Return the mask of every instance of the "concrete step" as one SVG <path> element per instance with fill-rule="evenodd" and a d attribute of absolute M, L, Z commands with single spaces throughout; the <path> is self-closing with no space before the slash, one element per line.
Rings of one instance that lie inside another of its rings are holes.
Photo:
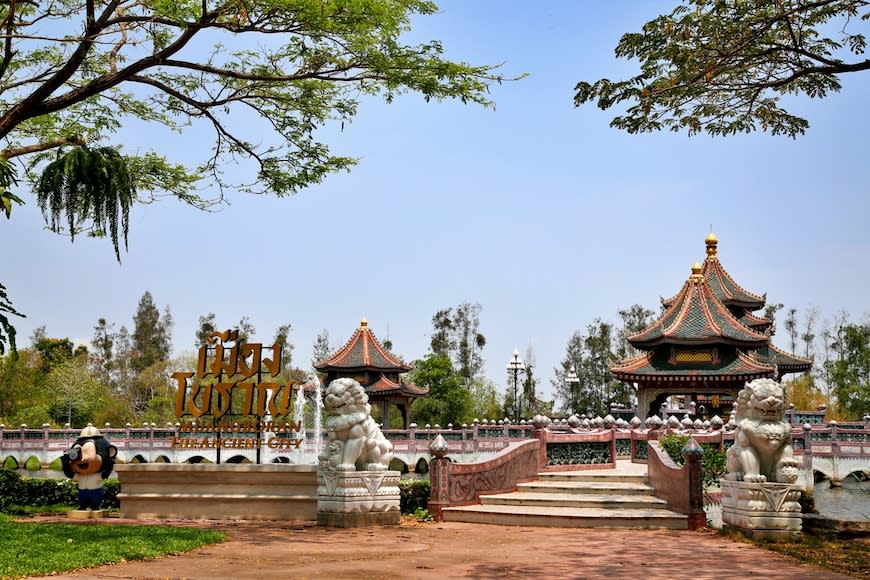
<path fill-rule="evenodd" d="M 543 493 L 559 493 L 592 494 L 613 493 L 621 495 L 651 495 L 654 488 L 647 483 L 612 481 L 576 481 L 570 480 L 560 481 L 538 480 L 533 482 L 522 483 L 517 486 L 517 491 Z"/>
<path fill-rule="evenodd" d="M 470 506 L 443 508 L 442 515 L 444 521 L 449 521 L 484 524 L 547 527 L 588 528 L 653 529 L 688 529 L 688 520 L 687 516 L 663 509 L 607 509 L 540 506 L 496 505 L 474 505 Z"/>
<path fill-rule="evenodd" d="M 663 500 L 649 495 L 633 495 L 578 493 L 550 493 L 528 492 L 516 492 L 481 496 L 481 505 L 547 506 L 554 507 L 565 507 L 611 509 L 666 509 L 668 503 Z"/>
<path fill-rule="evenodd" d="M 648 476 L 644 473 L 640 474 L 612 473 L 590 472 L 579 471 L 575 472 L 546 472 L 538 474 L 538 481 L 571 481 L 594 482 L 612 482 L 635 483 L 648 483 Z"/>

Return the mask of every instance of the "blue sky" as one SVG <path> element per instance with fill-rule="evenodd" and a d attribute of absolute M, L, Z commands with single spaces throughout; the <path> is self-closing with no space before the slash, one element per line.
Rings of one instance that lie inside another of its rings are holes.
<path fill-rule="evenodd" d="M 169 201 L 135 208 L 131 218 L 130 249 L 118 266 L 109 242 L 82 238 L 73 242 L 45 231 L 33 197 L 0 227 L 4 253 L 2 279 L 14 304 L 28 318 L 16 321 L 22 348 L 35 327 L 46 325 L 48 335 L 90 340 L 98 317 L 131 328 L 137 303 L 146 290 L 175 316 L 174 355 L 192 350 L 199 316 L 214 312 L 220 327 L 229 327 L 249 315 L 260 342 L 269 342 L 280 324 L 291 323 L 295 362 L 306 368 L 316 334 L 326 328 L 336 348 L 365 316 L 378 337 L 392 339 L 395 351 L 408 361 L 426 355 L 434 312 L 463 302 L 480 303 L 486 374 L 504 392 L 506 363 L 514 349 L 534 349 L 541 395 L 550 396 L 550 380 L 572 333 L 599 317 L 616 323 L 618 309 L 637 303 L 656 310 L 659 297 L 674 295 L 704 253 L 704 238 L 711 227 L 720 239 L 719 255 L 727 270 L 746 288 L 801 311 L 816 305 L 827 318 L 844 309 L 856 319 L 867 311 L 870 263 L 866 224 L 870 208 L 870 164 L 866 163 L 870 74 L 843 77 L 844 91 L 823 100 L 794 99 L 794 112 L 810 118 L 809 134 L 796 140 L 758 133 L 723 139 L 670 133 L 632 136 L 608 127 L 612 112 L 573 107 L 573 86 L 579 81 L 632 74 L 632 63 L 616 60 L 612 52 L 621 34 L 672 8 L 673 1 L 584 2 L 565 0 L 544 3 L 444 0 L 439 15 L 419 19 L 411 36 L 417 40 L 441 39 L 451 58 L 477 63 L 502 63 L 505 74 L 529 73 L 522 81 L 492 87 L 495 111 L 456 103 L 426 103 L 417 95 L 405 95 L 392 104 L 366 99 L 353 123 L 327 135 L 334 152 L 359 157 L 359 166 L 289 198 L 233 196 L 231 205 L 212 215 Z M 132 129 L 119 135 L 128 149 L 154 148 L 182 155 L 209 148 L 199 131 L 171 137 Z M 782 330 L 775 342 L 788 346 Z"/>

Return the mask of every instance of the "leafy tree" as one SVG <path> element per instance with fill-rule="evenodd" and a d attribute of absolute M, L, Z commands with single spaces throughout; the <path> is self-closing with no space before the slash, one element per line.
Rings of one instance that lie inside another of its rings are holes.
<path fill-rule="evenodd" d="M 847 324 L 839 328 L 835 345 L 837 358 L 826 363 L 839 410 L 848 418 L 859 419 L 870 413 L 870 321 L 860 324 Z"/>
<path fill-rule="evenodd" d="M 472 408 L 472 401 L 470 393 L 465 387 L 463 378 L 454 368 L 449 358 L 439 355 L 432 354 L 417 363 L 409 375 L 409 382 L 429 389 L 429 396 L 416 401 L 412 407 L 412 414 L 416 422 L 421 423 L 439 424 L 445 426 L 450 423 L 459 424 L 469 421 Z"/>
<path fill-rule="evenodd" d="M 0 422 L 9 425 L 21 424 L 22 420 L 18 413 L 23 409 L 36 406 L 41 402 L 43 390 L 41 386 L 44 375 L 41 358 L 35 349 L 29 348 L 18 351 L 18 357 L 10 354 L 0 358 Z"/>
<path fill-rule="evenodd" d="M 797 308 L 789 308 L 786 319 L 784 322 L 784 326 L 788 334 L 790 341 L 790 352 L 796 352 L 798 332 Z"/>
<path fill-rule="evenodd" d="M 295 347 L 289 339 L 289 335 L 292 329 L 291 324 L 286 324 L 278 327 L 273 342 L 281 345 L 282 349 L 282 359 L 281 370 L 286 372 L 292 368 L 292 352 Z"/>
<path fill-rule="evenodd" d="M 14 326 L 9 321 L 8 315 L 23 317 L 23 315 L 16 310 L 9 299 L 7 293 L 6 289 L 0 282 L 0 355 L 4 355 L 6 348 L 8 342 L 10 352 L 15 356 L 16 350 L 16 343 L 15 339 L 16 333 Z"/>
<path fill-rule="evenodd" d="M 569 340 L 566 350 L 566 356 L 563 360 L 560 368 L 555 369 L 555 378 L 552 383 L 563 410 L 594 416 L 604 416 L 609 413 L 611 404 L 631 405 L 634 394 L 633 388 L 613 379 L 610 370 L 612 363 L 617 357 L 614 352 L 613 325 L 596 318 L 591 324 L 587 325 L 585 334 L 579 331 L 575 332 Z M 569 383 L 566 379 L 569 369 L 573 366 L 579 380 L 575 383 Z"/>
<path fill-rule="evenodd" d="M 487 419 L 492 419 L 499 418 L 504 416 L 502 409 L 502 400 L 493 381 L 481 376 L 482 377 L 475 377 L 471 383 L 469 391 L 472 404 L 471 412 L 472 418 Z"/>
<path fill-rule="evenodd" d="M 634 133 L 668 130 L 725 135 L 761 130 L 793 137 L 804 133 L 810 123 L 780 106 L 783 95 L 801 94 L 818 99 L 841 89 L 839 75 L 870 69 L 870 61 L 862 56 L 867 43 L 863 30 L 870 15 L 867 0 L 684 0 L 669 14 L 661 15 L 643 25 L 642 32 L 624 34 L 615 49 L 616 57 L 640 61 L 640 73 L 626 80 L 614 81 L 607 79 L 576 84 L 575 105 L 596 101 L 601 110 L 625 103 L 625 113 L 614 118 L 610 126 Z"/>
<path fill-rule="evenodd" d="M 823 405 L 826 405 L 826 398 L 824 394 L 818 387 L 811 373 L 803 373 L 798 376 L 788 381 L 784 381 L 783 385 L 786 389 L 789 403 L 794 405 L 795 409 L 806 410 L 814 410 Z"/>
<path fill-rule="evenodd" d="M 74 343 L 68 338 L 42 338 L 34 343 L 34 348 L 40 355 L 42 362 L 42 370 L 47 373 L 54 367 L 70 360 L 74 357 Z"/>
<path fill-rule="evenodd" d="M 146 291 L 140 300 L 134 318 L 134 330 L 132 336 L 133 356 L 131 361 L 132 369 L 138 373 L 158 362 L 168 360 L 171 348 L 171 332 L 172 320 L 167 307 L 162 320 L 150 292 Z"/>
<path fill-rule="evenodd" d="M 433 328 L 433 333 L 430 339 L 430 349 L 433 354 L 450 358 L 454 366 L 468 386 L 472 379 L 483 371 L 484 363 L 481 352 L 486 343 L 486 338 L 479 330 L 479 315 L 482 308 L 480 304 L 471 304 L 466 302 L 459 305 L 455 308 L 440 309 L 432 318 Z"/>
<path fill-rule="evenodd" d="M 641 353 L 628 342 L 628 337 L 632 336 L 639 333 L 649 326 L 653 321 L 654 312 L 638 304 L 635 304 L 627 309 L 622 309 L 618 310 L 618 314 L 622 322 L 622 326 L 618 331 L 616 336 L 617 342 L 615 353 L 617 358 L 623 359 L 635 356 Z"/>
<path fill-rule="evenodd" d="M 52 419 L 58 423 L 69 423 L 76 427 L 85 425 L 90 421 L 92 413 L 98 406 L 100 398 L 100 383 L 89 371 L 83 359 L 79 358 L 64 361 L 53 367 L 46 378 L 46 384 L 52 394 L 52 403 L 49 410 Z"/>
<path fill-rule="evenodd" d="M 198 348 L 204 345 L 207 345 L 209 337 L 217 330 L 215 321 L 216 317 L 215 313 L 211 312 L 206 315 L 199 317 L 199 327 L 196 333 L 195 347 Z"/>
<path fill-rule="evenodd" d="M 91 343 L 94 349 L 94 353 L 92 357 L 92 365 L 97 375 L 105 385 L 111 384 L 111 375 L 113 364 L 115 334 L 113 330 L 114 324 L 108 323 L 105 318 L 99 318 L 94 329 L 94 334 Z"/>
<path fill-rule="evenodd" d="M 554 377 L 551 381 L 557 400 L 561 401 L 561 409 L 569 413 L 584 412 L 587 407 L 585 389 L 581 389 L 581 382 L 571 382 L 567 380 L 570 370 L 581 368 L 584 358 L 584 337 L 580 331 L 575 331 L 569 339 L 566 348 L 565 356 L 561 362 L 559 368 L 554 369 Z"/>
<path fill-rule="evenodd" d="M 327 358 L 331 354 L 331 349 L 329 341 L 329 335 L 327 330 L 323 329 L 317 336 L 313 345 L 312 358 L 312 365 Z"/>
<path fill-rule="evenodd" d="M 249 342 L 256 333 L 256 329 L 248 316 L 244 316 L 234 328 L 238 332 L 237 341 L 238 344 Z"/>
<path fill-rule="evenodd" d="M 332 154 L 326 144 L 317 139 L 319 129 L 331 123 L 342 125 L 355 116 L 360 96 L 381 95 L 389 102 L 404 92 L 417 92 L 427 100 L 457 99 L 490 107 L 488 85 L 504 80 L 495 66 L 478 66 L 447 60 L 438 40 L 412 46 L 401 41 L 415 17 L 435 14 L 438 6 L 426 0 L 217 0 L 210 2 L 64 0 L 56 2 L 7 2 L 1 8 L 4 47 L 0 68 L 0 207 L 8 219 L 23 199 L 11 191 L 23 176 L 35 192 L 50 229 L 74 236 L 81 232 L 110 237 L 118 258 L 121 240 L 126 245 L 131 206 L 169 196 L 198 208 L 211 208 L 232 191 L 286 196 L 323 180 L 328 174 L 349 169 L 357 160 Z M 190 147 L 125 152 L 113 135 L 122 127 L 153 126 L 170 134 L 190 127 L 211 132 L 212 147 L 201 148 L 201 158 L 189 160 Z M 1 323 L 0 344 L 11 343 L 8 321 Z M 4 297 L 2 316 L 15 313 Z M 200 191 L 217 192 L 214 198 L 202 198 Z M 169 158 L 184 151 L 186 158 Z"/>

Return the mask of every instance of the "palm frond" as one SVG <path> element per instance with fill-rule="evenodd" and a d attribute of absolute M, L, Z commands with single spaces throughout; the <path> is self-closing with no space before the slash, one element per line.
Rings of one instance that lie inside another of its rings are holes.
<path fill-rule="evenodd" d="M 59 233 L 64 229 L 61 224 L 65 221 L 67 230 L 72 240 L 88 221 L 98 235 L 108 234 L 112 241 L 118 261 L 120 261 L 120 238 L 123 237 L 124 245 L 126 251 L 129 226 L 129 210 L 136 197 L 135 187 L 131 178 L 125 158 L 113 147 L 89 148 L 85 146 L 77 146 L 59 155 L 57 159 L 46 166 L 37 185 L 37 200 L 47 224 L 52 231 Z"/>

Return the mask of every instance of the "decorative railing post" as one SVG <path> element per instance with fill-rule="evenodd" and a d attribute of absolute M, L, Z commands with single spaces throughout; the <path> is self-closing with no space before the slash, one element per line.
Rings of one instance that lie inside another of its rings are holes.
<path fill-rule="evenodd" d="M 814 489 L 813 456 L 812 427 L 808 422 L 802 425 L 803 433 L 803 462 L 802 466 L 804 473 L 804 483 L 805 481 L 804 491 L 808 494 L 812 496 Z"/>
<path fill-rule="evenodd" d="M 428 510 L 435 517 L 436 521 L 442 521 L 442 508 L 448 505 L 448 479 L 449 475 L 448 471 L 449 461 L 446 457 L 448 451 L 448 447 L 447 443 L 439 433 L 434 440 L 430 443 L 429 450 L 432 457 L 430 464 L 430 498 L 428 504 Z"/>
<path fill-rule="evenodd" d="M 688 521 L 689 529 L 698 529 L 706 526 L 706 515 L 704 509 L 704 493 L 701 461 L 704 453 L 701 447 L 692 436 L 681 450 L 681 454 L 685 461 L 685 467 L 688 471 L 689 495 L 689 506 Z"/>
<path fill-rule="evenodd" d="M 532 433 L 532 438 L 540 440 L 539 453 L 539 465 L 543 467 L 548 466 L 547 445 L 549 437 L 549 432 L 547 428 L 551 422 L 549 418 L 539 414 L 534 417 L 532 421 L 533 430 Z"/>

